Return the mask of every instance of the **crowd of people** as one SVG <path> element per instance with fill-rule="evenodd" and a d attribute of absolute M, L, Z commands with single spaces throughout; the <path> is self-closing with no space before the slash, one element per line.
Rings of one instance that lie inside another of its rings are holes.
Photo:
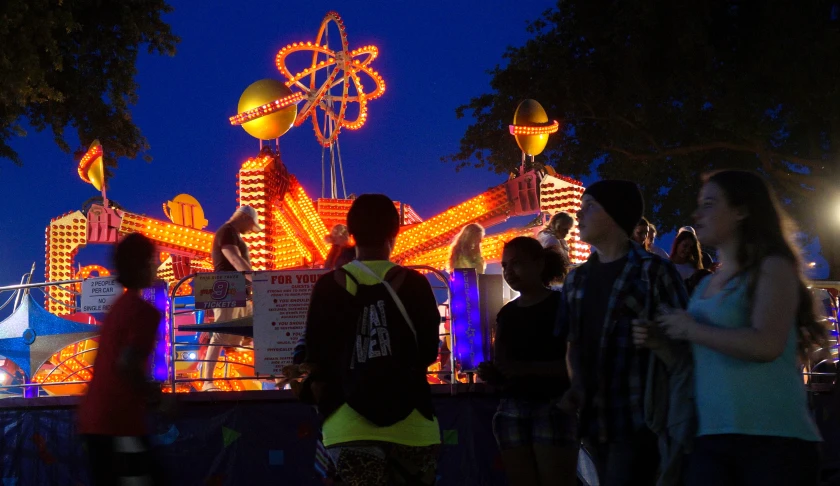
<path fill-rule="evenodd" d="M 501 398 L 492 426 L 511 485 L 576 485 L 579 454 L 585 454 L 594 465 L 601 485 L 817 485 L 821 437 L 810 415 L 798 362 L 825 339 L 825 330 L 818 324 L 781 205 L 760 175 L 728 169 L 705 178 L 692 225 L 679 231 L 669 254 L 655 246 L 657 229 L 644 217 L 644 200 L 636 183 L 605 179 L 586 188 L 577 215 L 557 213 L 535 237 L 518 237 L 505 244 L 501 264 L 505 282 L 520 295 L 497 313 L 493 359 L 478 366 L 479 378 L 500 390 Z M 332 270 L 319 280 L 312 294 L 305 335 L 286 377 L 301 400 L 316 406 L 323 419 L 320 463 L 337 485 L 434 485 L 441 437 L 425 372 L 438 355 L 440 314 L 427 278 L 390 260 L 399 229 L 399 215 L 388 196 L 367 194 L 356 198 L 348 214 L 347 225 L 330 234 Z M 88 418 L 107 400 L 136 403 L 142 380 L 117 383 L 98 371 L 80 412 L 92 459 L 100 466 L 114 457 L 117 438 L 142 437 L 144 431 Z M 116 304 L 103 329 L 103 340 L 120 352 L 100 350 L 100 358 L 136 378 L 140 360 L 151 351 L 148 334 L 122 335 L 128 313 L 136 329 L 146 329 L 159 317 L 130 291 Z M 117 249 L 118 269 L 129 290 L 144 286 L 146 249 L 138 237 L 128 237 Z M 479 250 L 484 228 L 469 224 L 453 242 L 450 268 L 474 268 L 483 274 L 486 264 Z M 581 240 L 592 246 L 588 261 L 572 266 L 566 237 L 576 224 Z M 247 258 L 234 237 L 219 250 L 237 270 Z M 245 232 L 255 224 L 246 210 L 229 223 Z M 717 250 L 717 263 L 707 261 L 701 245 Z M 141 253 L 140 263 L 125 264 L 125 252 Z M 104 387 L 129 387 L 107 398 Z"/>

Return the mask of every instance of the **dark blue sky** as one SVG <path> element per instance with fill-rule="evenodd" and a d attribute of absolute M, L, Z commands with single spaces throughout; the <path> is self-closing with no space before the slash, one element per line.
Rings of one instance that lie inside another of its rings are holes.
<path fill-rule="evenodd" d="M 369 44 L 378 46 L 381 54 L 372 66 L 384 76 L 388 87 L 383 97 L 370 103 L 368 122 L 360 131 L 345 131 L 340 136 L 348 193 L 383 192 L 414 207 L 424 219 L 503 181 L 503 177 L 486 170 L 456 171 L 439 158 L 455 152 L 469 119 L 455 120 L 455 107 L 490 89 L 487 71 L 499 63 L 506 46 L 523 44 L 527 40 L 526 23 L 554 4 L 552 0 L 431 2 L 396 1 L 288 2 L 197 2 L 171 1 L 176 11 L 166 18 L 182 41 L 174 58 L 142 54 L 138 64 L 139 103 L 133 109 L 134 119 L 150 142 L 153 162 L 122 159 L 110 183 L 109 196 L 130 210 L 164 219 L 160 205 L 180 193 L 190 193 L 202 203 L 212 231 L 236 209 L 235 175 L 242 161 L 257 152 L 259 143 L 240 128 L 230 126 L 227 118 L 235 113 L 240 94 L 250 83 L 263 78 L 282 79 L 273 62 L 279 48 L 296 41 L 313 40 L 325 12 L 336 9 L 344 18 L 351 49 Z M 0 285 L 14 283 L 36 261 L 36 282 L 43 279 L 44 228 L 52 217 L 80 208 L 82 203 L 97 192 L 78 178 L 72 156 L 60 152 L 49 133 L 33 133 L 12 143 L 25 162 L 22 168 L 0 160 L 0 190 L 6 205 L 0 216 Z M 321 150 L 309 125 L 294 128 L 280 140 L 284 161 L 313 197 L 319 196 Z M 77 263 L 103 263 L 108 249 L 92 246 L 80 252 Z"/>
<path fill-rule="evenodd" d="M 228 117 L 235 114 L 239 95 L 251 83 L 262 78 L 283 79 L 273 63 L 277 50 L 291 42 L 313 40 L 325 12 L 335 9 L 344 18 L 351 49 L 372 43 L 381 49 L 373 65 L 387 81 L 385 96 L 370 103 L 368 122 L 361 130 L 342 132 L 340 142 L 349 193 L 382 192 L 412 205 L 425 218 L 503 181 L 502 177 L 481 169 L 455 173 L 453 165 L 441 163 L 440 157 L 455 152 L 468 120 L 455 120 L 454 108 L 489 90 L 488 70 L 499 63 L 507 45 L 521 45 L 528 37 L 525 24 L 553 5 L 551 0 L 516 2 L 498 0 L 458 2 L 364 1 L 320 2 L 207 2 L 171 1 L 176 11 L 165 18 L 182 41 L 174 58 L 142 54 L 138 64 L 139 102 L 131 112 L 151 145 L 152 163 L 123 159 L 110 182 L 109 196 L 130 210 L 163 218 L 161 203 L 185 191 L 201 201 L 213 230 L 236 208 L 235 173 L 243 160 L 257 152 L 259 143 L 240 128 L 229 126 Z M 0 160 L 0 186 L 7 206 L 0 216 L 0 285 L 16 282 L 35 260 L 37 281 L 43 278 L 44 229 L 51 218 L 79 207 L 97 192 L 78 178 L 72 157 L 58 150 L 49 133 L 32 134 L 12 142 L 26 164 L 20 168 Z M 290 171 L 300 179 L 311 196 L 319 196 L 321 150 L 308 123 L 287 133 L 280 141 L 283 158 Z M 84 264 L 101 259 L 105 251 L 89 248 L 81 251 L 77 260 Z"/>

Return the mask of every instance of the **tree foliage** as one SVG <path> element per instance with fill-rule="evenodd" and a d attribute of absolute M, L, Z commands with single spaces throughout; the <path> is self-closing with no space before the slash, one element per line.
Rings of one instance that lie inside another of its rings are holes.
<path fill-rule="evenodd" d="M 173 9 L 162 0 L 130 0 L 116 1 L 82 0 L 5 0 L 0 5 L 0 101 L 0 156 L 20 165 L 21 158 L 9 145 L 11 138 L 25 135 L 24 122 L 38 131 L 50 128 L 58 145 L 67 153 L 71 150 L 64 131 L 69 126 L 75 128 L 83 145 L 98 137 L 106 151 L 106 162 L 113 167 L 118 156 L 134 157 L 148 149 L 147 141 L 133 121 L 129 109 L 137 101 L 135 77 L 138 53 L 145 45 L 150 53 L 174 55 L 178 39 L 161 17 Z"/>
<path fill-rule="evenodd" d="M 563 0 L 527 27 L 533 37 L 524 46 L 508 48 L 502 65 L 492 70 L 491 91 L 458 108 L 456 115 L 473 117 L 456 154 L 443 158 L 462 167 L 487 167 L 504 173 L 519 165 L 519 151 L 507 129 L 519 100 L 532 97 L 542 103 L 550 117 L 560 119 L 564 132 L 554 136 L 539 161 L 553 165 L 559 172 L 579 177 L 589 173 L 595 162 L 599 176 L 639 181 L 645 194 L 649 212 L 665 231 L 689 223 L 702 173 L 719 167 L 755 169 L 768 177 L 803 230 L 819 236 L 834 277 L 840 277 L 838 215 L 840 206 L 840 4 L 835 0 L 760 0 L 699 2 L 691 0 Z"/>

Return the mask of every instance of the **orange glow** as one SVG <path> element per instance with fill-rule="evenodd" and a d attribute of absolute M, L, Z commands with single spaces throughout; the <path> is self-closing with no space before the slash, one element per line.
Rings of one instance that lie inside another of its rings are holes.
<path fill-rule="evenodd" d="M 230 124 L 236 126 L 272 113 L 279 111 L 304 99 L 304 93 L 298 92 L 293 94 L 252 109 L 236 115 L 230 118 Z"/>
<path fill-rule="evenodd" d="M 553 215 L 559 212 L 565 212 L 575 215 L 580 209 L 580 200 L 584 190 L 583 183 L 574 179 L 554 174 L 544 176 L 540 184 L 540 211 Z M 568 241 L 570 250 L 570 260 L 574 263 L 580 263 L 588 259 L 590 252 L 588 245 L 580 241 L 578 229 L 576 225 L 570 232 Z"/>
<path fill-rule="evenodd" d="M 91 165 L 95 162 L 97 158 L 103 156 L 103 149 L 101 145 L 95 145 L 88 150 L 83 156 L 79 162 L 78 171 L 80 177 L 84 182 L 91 183 L 88 173 Z"/>
<path fill-rule="evenodd" d="M 72 279 L 75 275 L 73 267 L 73 261 L 79 248 L 85 246 L 87 239 L 87 219 L 81 211 L 76 211 L 52 220 L 45 232 L 45 277 L 47 281 L 59 281 Z M 69 291 L 56 286 L 46 287 L 47 294 L 58 302 L 49 299 L 45 299 L 45 309 L 56 315 L 68 315 L 72 313 L 75 305 L 75 295 Z"/>
<path fill-rule="evenodd" d="M 559 122 L 555 120 L 549 124 L 541 125 L 509 125 L 510 134 L 515 135 L 533 135 L 552 134 L 557 132 L 559 128 Z"/>
<path fill-rule="evenodd" d="M 131 213 L 124 213 L 119 231 L 123 234 L 134 233 L 140 233 L 152 239 L 158 246 L 180 251 L 190 254 L 201 256 L 209 255 L 212 245 L 214 234 L 212 233 L 161 221 Z"/>
<path fill-rule="evenodd" d="M 484 238 L 481 243 L 481 253 L 486 262 L 492 263 L 501 261 L 502 252 L 505 243 L 516 237 L 523 236 L 533 236 L 535 231 L 533 228 L 516 228 L 498 234 L 490 235 Z M 429 266 L 440 269 L 447 268 L 451 249 L 447 244 L 410 257 L 403 262 L 404 265 L 418 265 Z"/>
<path fill-rule="evenodd" d="M 312 261 L 312 255 L 298 238 L 295 237 L 295 232 L 291 224 L 280 210 L 275 210 L 273 215 L 276 221 L 280 225 L 287 235 L 289 235 L 298 255 L 300 255 L 304 260 Z M 280 254 L 279 256 L 292 256 L 288 255 Z M 299 261 L 300 257 L 294 260 Z M 279 255 L 276 252 L 275 255 Z"/>
<path fill-rule="evenodd" d="M 449 244 L 452 237 L 465 225 L 471 223 L 479 223 L 505 216 L 510 213 L 512 204 L 508 199 L 504 183 L 421 223 L 405 228 L 400 234 L 397 240 L 394 251 L 394 260 L 408 259 L 418 253 L 440 246 Z"/>

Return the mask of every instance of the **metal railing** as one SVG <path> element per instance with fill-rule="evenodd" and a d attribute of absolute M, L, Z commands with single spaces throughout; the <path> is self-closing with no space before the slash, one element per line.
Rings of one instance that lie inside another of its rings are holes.
<path fill-rule="evenodd" d="M 192 273 L 178 280 L 170 289 L 170 302 L 168 319 L 170 344 L 169 351 L 169 370 L 168 383 L 171 390 L 176 391 L 178 384 L 193 383 L 202 383 L 207 380 L 202 379 L 201 374 L 197 379 L 191 378 L 177 378 L 177 363 L 189 362 L 198 363 L 203 367 L 220 361 L 185 359 L 178 359 L 178 348 L 188 345 L 192 347 L 207 348 L 214 346 L 218 347 L 250 350 L 254 349 L 241 346 L 234 346 L 222 344 L 198 344 L 178 342 L 176 334 L 178 327 L 175 322 L 175 316 L 196 312 L 194 310 L 185 310 L 175 311 L 175 305 L 172 305 L 182 285 L 200 273 Z M 255 371 L 253 375 L 232 377 L 228 376 L 229 367 L 231 364 L 255 369 L 255 365 L 249 365 L 245 363 L 229 362 L 225 356 L 225 375 L 221 377 L 211 377 L 209 381 L 226 380 L 251 381 L 273 380 L 278 377 L 271 375 L 261 375 Z M 409 268 L 432 274 L 441 285 L 431 287 L 446 291 L 447 297 L 452 296 L 447 276 L 435 268 L 423 266 L 409 266 Z M 456 374 L 454 353 L 450 352 L 448 370 L 432 371 L 426 373 L 430 375 L 449 375 L 449 384 L 453 386 L 456 382 Z M 451 327 L 449 332 L 439 334 L 440 338 L 449 337 L 454 349 L 454 336 L 451 335 Z M 449 319 L 448 310 L 446 315 L 441 316 L 442 322 Z M 238 272 L 244 275 L 252 275 L 260 272 Z M 209 328 L 207 332 L 213 332 Z"/>

